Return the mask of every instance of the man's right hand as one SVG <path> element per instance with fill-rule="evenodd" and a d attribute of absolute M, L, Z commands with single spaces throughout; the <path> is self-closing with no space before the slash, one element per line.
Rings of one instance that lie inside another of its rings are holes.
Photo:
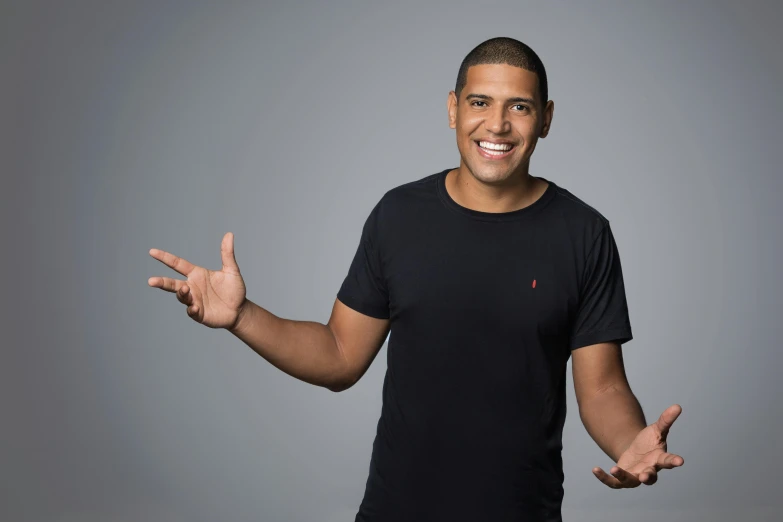
<path fill-rule="evenodd" d="M 246 288 L 234 255 L 233 233 L 228 232 L 223 237 L 221 245 L 222 271 L 213 271 L 192 264 L 186 260 L 167 252 L 156 249 L 149 250 L 151 256 L 181 274 L 187 277 L 186 281 L 165 277 L 150 277 L 147 285 L 175 293 L 179 301 L 187 306 L 187 314 L 195 321 L 211 328 L 223 328 L 230 329 L 236 326 L 242 309 L 246 301 Z"/>

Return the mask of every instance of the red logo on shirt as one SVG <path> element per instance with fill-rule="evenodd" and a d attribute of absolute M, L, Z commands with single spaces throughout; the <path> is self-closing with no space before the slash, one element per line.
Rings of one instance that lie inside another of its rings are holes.
<path fill-rule="evenodd" d="M 536 286 L 536 280 L 534 279 L 532 283 L 532 288 L 535 288 Z"/>

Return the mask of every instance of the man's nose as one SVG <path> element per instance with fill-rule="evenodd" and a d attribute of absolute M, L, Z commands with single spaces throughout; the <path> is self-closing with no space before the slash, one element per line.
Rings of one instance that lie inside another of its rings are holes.
<path fill-rule="evenodd" d="M 501 134 L 510 131 L 510 123 L 507 117 L 507 114 L 503 106 L 496 106 L 487 116 L 485 123 L 485 127 L 490 131 L 496 134 Z"/>

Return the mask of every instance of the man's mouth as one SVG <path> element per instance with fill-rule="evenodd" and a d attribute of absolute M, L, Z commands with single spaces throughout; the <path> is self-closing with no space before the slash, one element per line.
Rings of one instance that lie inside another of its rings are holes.
<path fill-rule="evenodd" d="M 502 159 L 509 156 L 516 145 L 511 143 L 498 143 L 487 141 L 480 140 L 475 141 L 479 153 L 484 157 L 490 159 Z"/>

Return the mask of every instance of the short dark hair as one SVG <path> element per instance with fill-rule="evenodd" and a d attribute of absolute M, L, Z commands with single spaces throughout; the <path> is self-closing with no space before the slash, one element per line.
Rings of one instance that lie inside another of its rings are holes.
<path fill-rule="evenodd" d="M 482 64 L 506 64 L 518 67 L 536 73 L 539 81 L 539 91 L 543 107 L 548 99 L 548 89 L 547 78 L 544 66 L 538 55 L 527 45 L 515 39 L 507 37 L 497 37 L 482 42 L 467 54 L 460 66 L 456 82 L 455 93 L 458 100 L 467 80 L 467 72 L 469 67 Z"/>

